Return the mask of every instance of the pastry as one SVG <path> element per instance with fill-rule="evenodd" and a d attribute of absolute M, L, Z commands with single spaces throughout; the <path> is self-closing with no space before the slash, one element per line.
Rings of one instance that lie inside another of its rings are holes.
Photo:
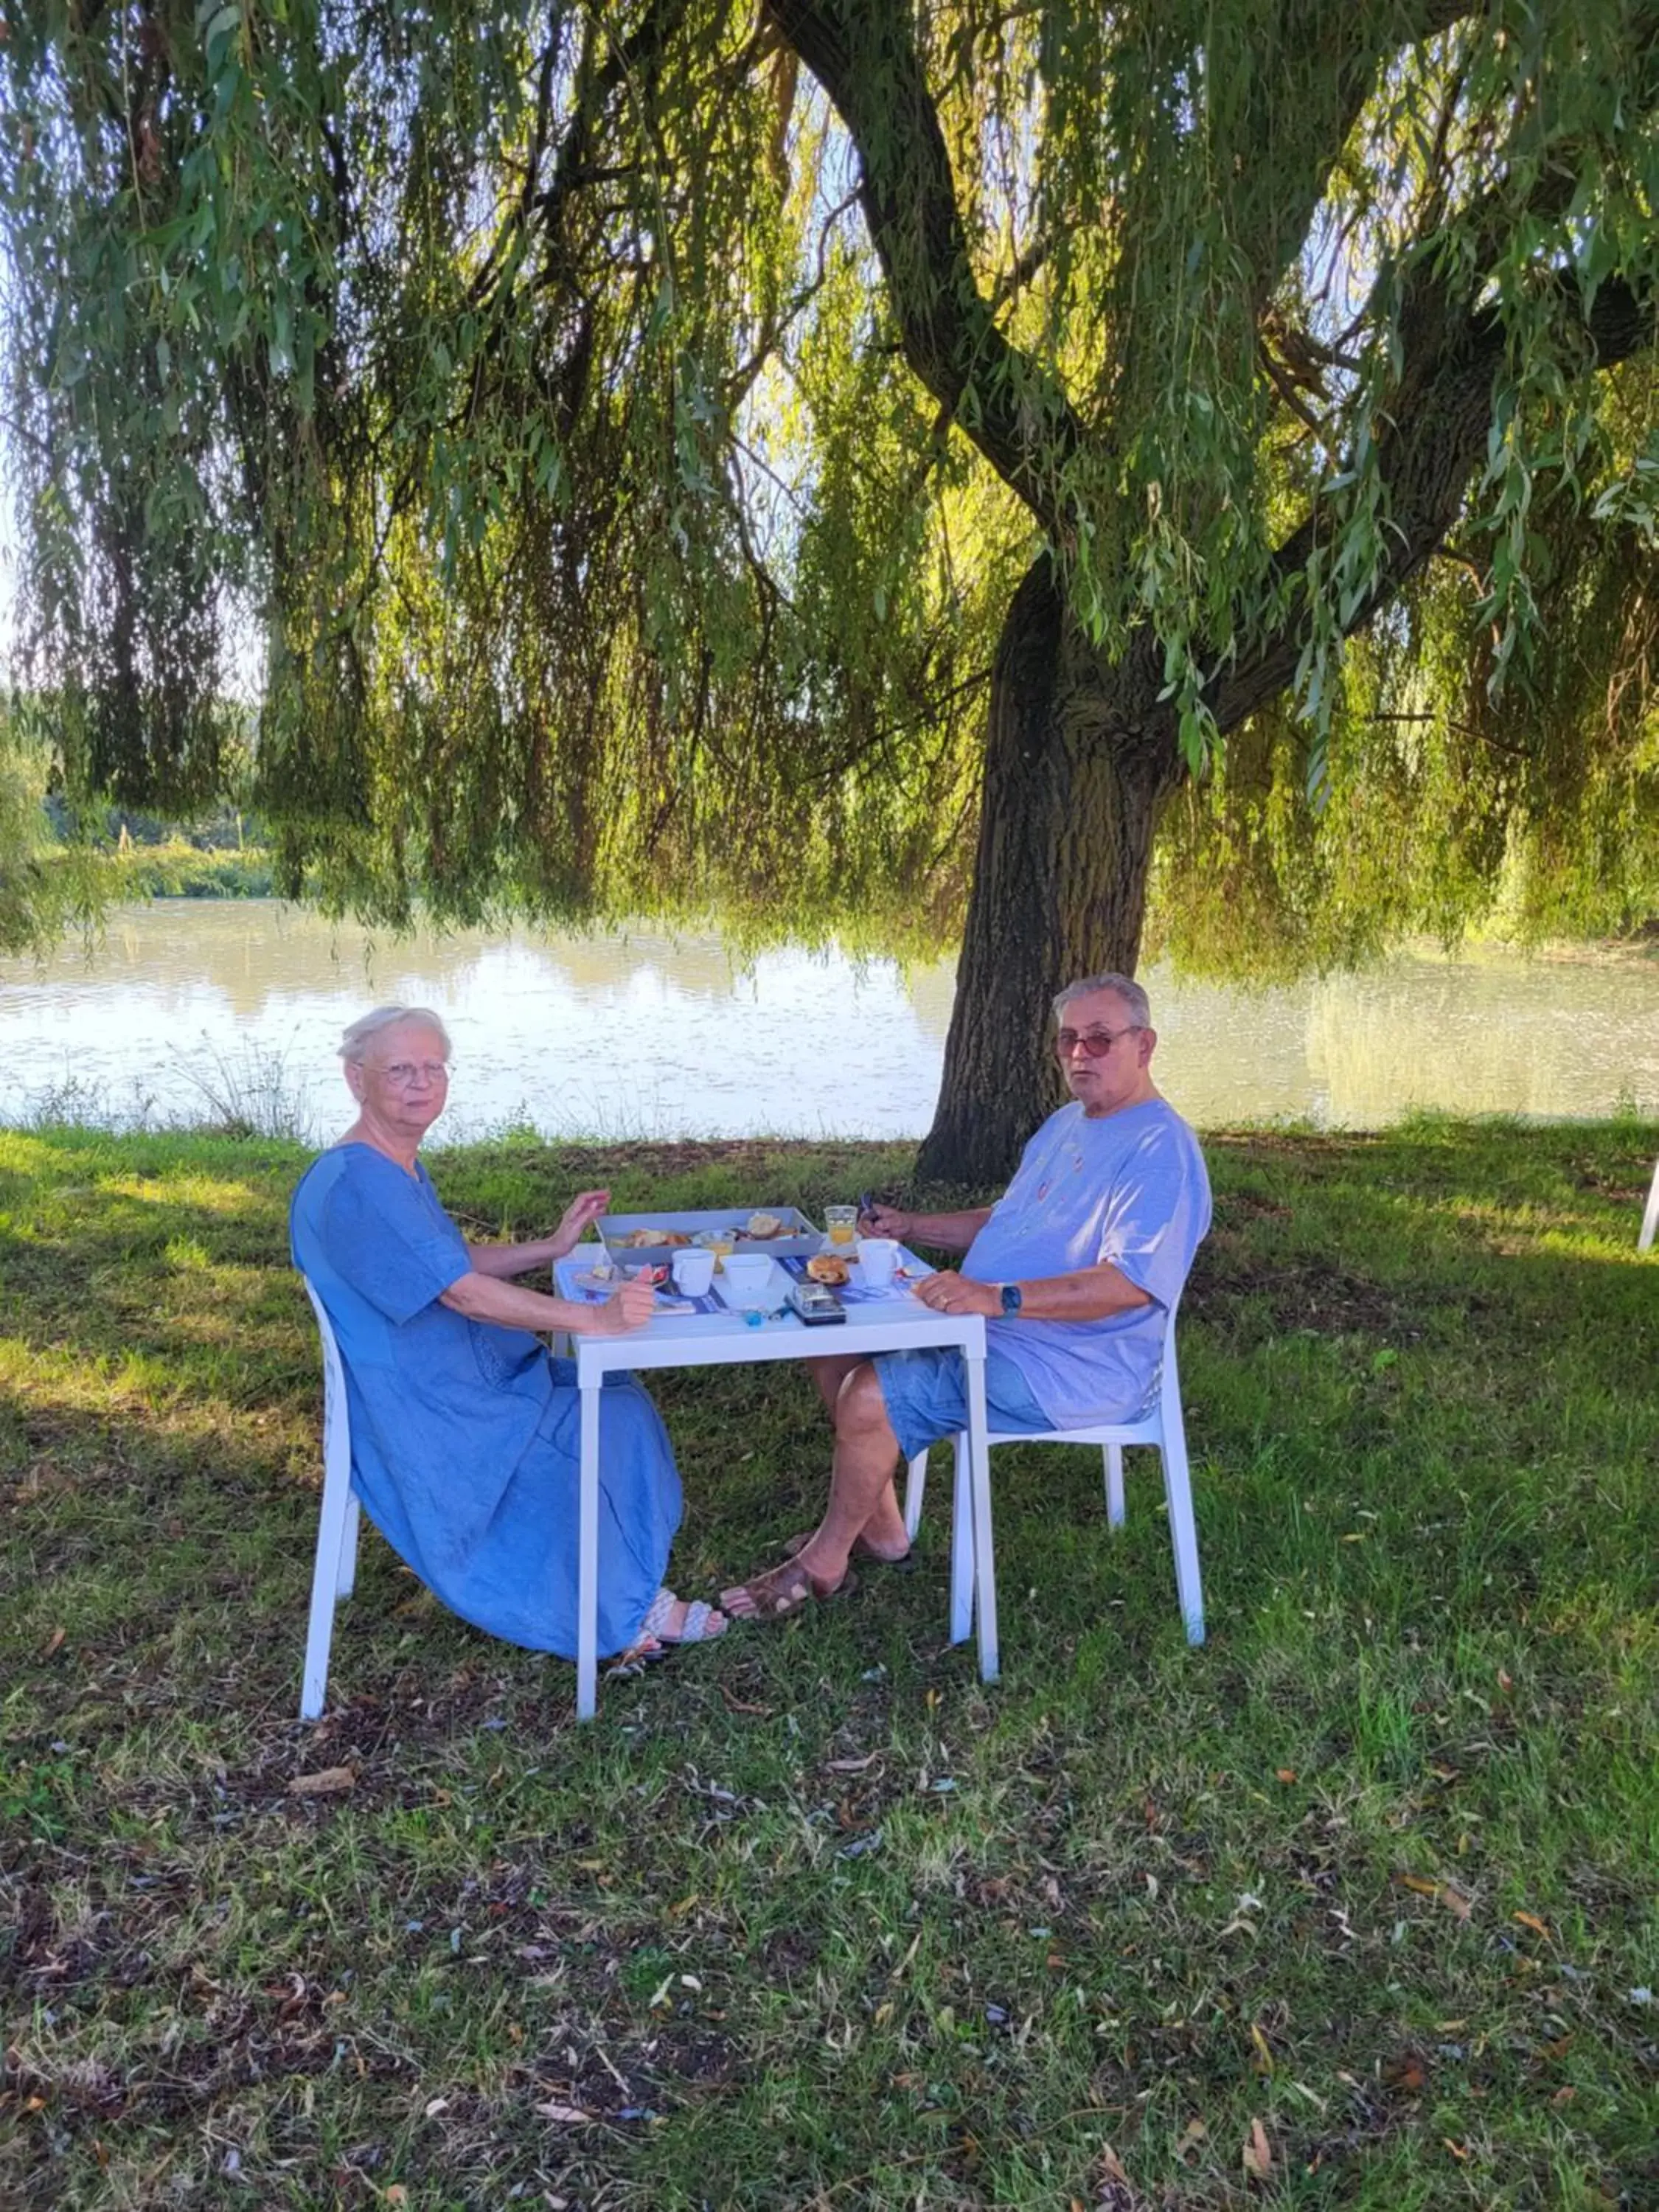
<path fill-rule="evenodd" d="M 747 1222 L 744 1233 L 752 1238 L 769 1239 L 775 1237 L 784 1231 L 784 1224 L 775 1214 L 765 1212 L 757 1212 L 751 1214 Z"/>
<path fill-rule="evenodd" d="M 831 1287 L 845 1286 L 849 1279 L 849 1267 L 845 1260 L 833 1254 L 818 1254 L 807 1261 L 805 1272 L 810 1279 Z"/>

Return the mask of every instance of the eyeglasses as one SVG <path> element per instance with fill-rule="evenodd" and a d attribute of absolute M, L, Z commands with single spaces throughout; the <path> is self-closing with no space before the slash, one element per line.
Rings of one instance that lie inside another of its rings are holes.
<path fill-rule="evenodd" d="M 1060 1028 L 1055 1041 L 1055 1048 L 1060 1057 L 1067 1058 L 1080 1045 L 1089 1059 L 1096 1060 L 1105 1056 L 1122 1036 L 1136 1033 L 1142 1025 L 1129 1025 L 1115 1033 L 1097 1030 L 1084 1032 L 1068 1028 Z"/>
<path fill-rule="evenodd" d="M 396 1090 L 405 1091 L 412 1087 L 421 1079 L 435 1086 L 446 1083 L 449 1072 L 446 1063 L 428 1061 L 417 1064 L 400 1061 L 383 1067 L 380 1072 L 383 1079 Z"/>

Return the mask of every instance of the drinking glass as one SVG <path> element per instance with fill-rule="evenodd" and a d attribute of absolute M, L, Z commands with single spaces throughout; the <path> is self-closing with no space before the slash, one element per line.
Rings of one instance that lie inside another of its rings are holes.
<path fill-rule="evenodd" d="M 854 1205 L 832 1205 L 826 1207 L 825 1215 L 829 1244 L 844 1249 L 852 1246 L 856 1240 L 858 1210 Z"/>

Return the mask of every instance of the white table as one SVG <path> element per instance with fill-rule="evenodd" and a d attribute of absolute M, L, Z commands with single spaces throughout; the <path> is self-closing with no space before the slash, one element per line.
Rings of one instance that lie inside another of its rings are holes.
<path fill-rule="evenodd" d="M 807 1328 L 793 1314 L 752 1327 L 736 1313 L 659 1314 L 639 1331 L 605 1337 L 572 1334 L 580 1398 L 577 1709 L 579 1721 L 592 1718 L 596 1706 L 599 1430 L 604 1380 L 609 1372 L 872 1354 L 912 1347 L 954 1346 L 963 1352 L 967 1368 L 970 1468 L 988 1467 L 984 1384 L 985 1325 L 981 1316 L 937 1313 L 909 1296 L 869 1306 L 851 1306 L 845 1323 Z M 990 1571 L 991 1531 L 976 1519 L 973 1533 L 974 1589 L 980 1595 L 975 1606 L 981 1679 L 996 1680 L 998 1662 L 994 1576 Z M 575 1273 L 591 1263 L 596 1249 L 590 1245 L 557 1263 L 554 1273 L 560 1296 Z M 967 1635 L 965 1592 L 953 1595 L 952 1636 L 957 1641 Z M 958 1484 L 958 1500 L 988 1495 L 989 1485 Z"/>

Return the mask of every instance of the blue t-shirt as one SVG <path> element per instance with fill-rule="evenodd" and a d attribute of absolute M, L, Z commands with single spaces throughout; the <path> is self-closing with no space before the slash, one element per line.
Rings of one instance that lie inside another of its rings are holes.
<path fill-rule="evenodd" d="M 1157 1382 L 1167 1311 L 1177 1297 L 1211 1218 L 1209 1183 L 1194 1132 L 1164 1100 L 1157 1098 L 1091 1120 L 1075 1100 L 1054 1114 L 1030 1140 L 1016 1175 L 961 1262 L 963 1273 L 985 1282 L 1044 1279 L 1110 1262 L 1150 1297 L 1152 1304 L 1092 1322 L 991 1319 L 987 1340 L 1018 1366 L 1036 1401 L 1057 1428 L 1133 1417 L 1144 1408 Z"/>

